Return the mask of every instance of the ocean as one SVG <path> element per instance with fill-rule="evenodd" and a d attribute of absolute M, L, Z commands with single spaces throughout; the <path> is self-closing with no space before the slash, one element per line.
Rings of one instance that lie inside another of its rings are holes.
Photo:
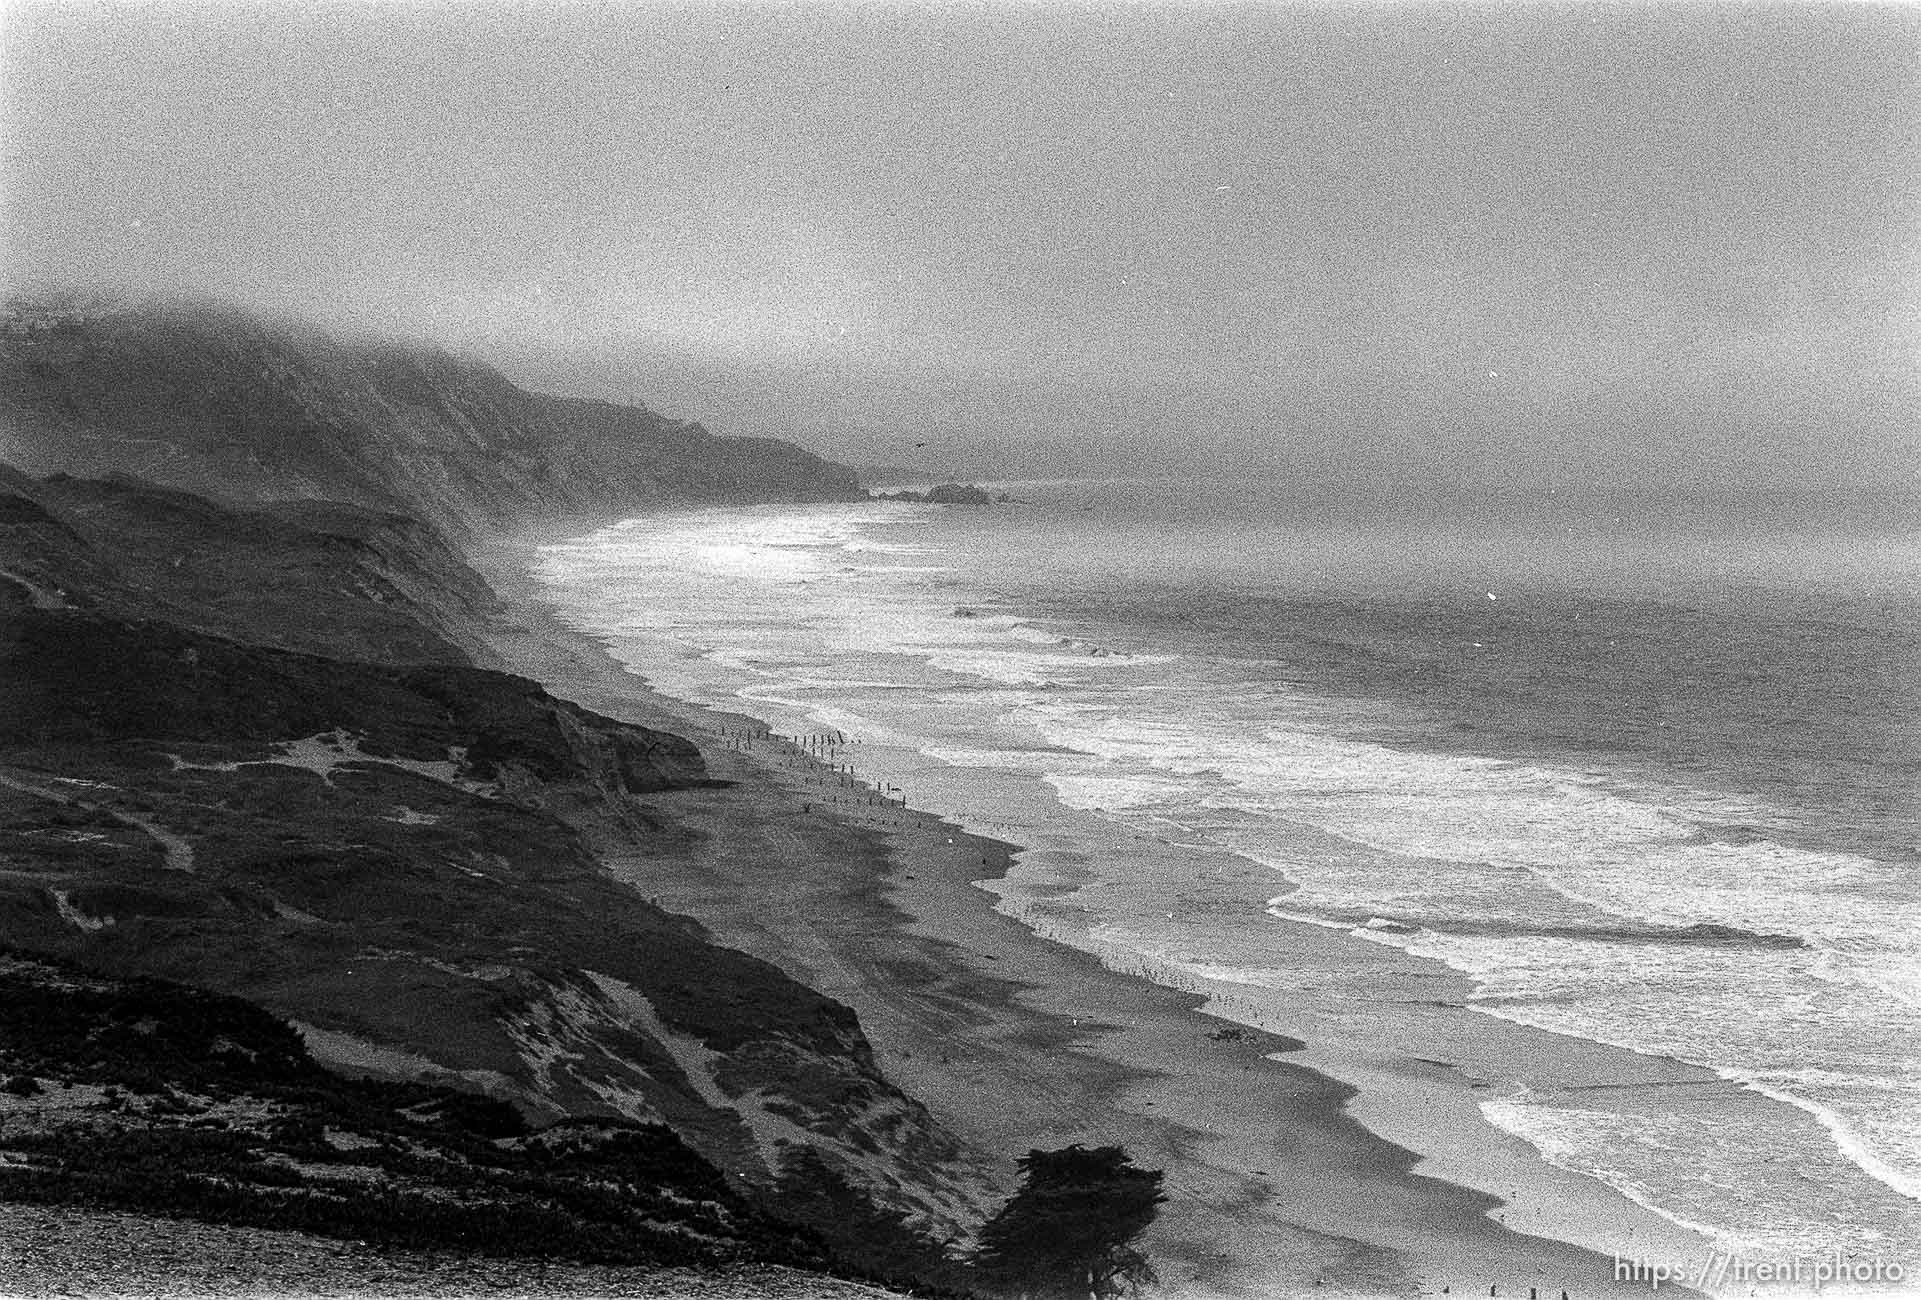
<path fill-rule="evenodd" d="M 1303 1062 L 1357 1084 L 1356 1117 L 1428 1159 L 1423 1169 L 1524 1201 L 1511 1167 L 1474 1156 L 1521 1142 L 1541 1169 L 1592 1181 L 1748 1262 L 1836 1252 L 1921 1274 L 1921 646 L 1921 556 L 1914 539 L 1528 525 L 1510 530 L 1302 525 L 1235 484 L 1072 481 L 1004 485 L 1021 503 L 977 508 L 874 503 L 705 509 L 652 514 L 542 549 L 538 574 L 560 613 L 669 695 L 753 714 L 910 803 L 1025 848 L 992 900 L 1045 938 L 1093 951 L 1111 965 L 1209 996 L 1212 1013 L 1303 1039 Z M 1590 1246 L 1632 1251 L 1577 1223 Z"/>

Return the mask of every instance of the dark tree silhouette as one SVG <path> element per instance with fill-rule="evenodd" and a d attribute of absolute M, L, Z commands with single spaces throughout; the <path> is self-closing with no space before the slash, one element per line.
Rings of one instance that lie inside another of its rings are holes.
<path fill-rule="evenodd" d="M 1133 1243 L 1152 1222 L 1164 1198 L 1160 1190 L 1163 1172 L 1136 1168 L 1121 1147 L 1084 1148 L 1075 1144 L 1059 1151 L 1032 1150 L 1019 1161 L 1024 1176 L 1022 1188 L 983 1229 L 975 1261 L 979 1285 L 1000 1293 L 1046 1300 L 1105 1300 L 1158 1280 L 1149 1262 Z"/>

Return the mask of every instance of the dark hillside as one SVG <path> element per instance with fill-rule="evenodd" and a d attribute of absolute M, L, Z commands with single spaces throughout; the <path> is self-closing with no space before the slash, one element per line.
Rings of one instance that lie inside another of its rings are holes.
<path fill-rule="evenodd" d="M 536 1195 L 535 1252 L 575 1258 L 681 1258 L 612 1206 L 599 1167 L 684 1146 L 753 1200 L 799 1207 L 800 1217 L 885 1225 L 893 1265 L 940 1271 L 940 1240 L 966 1232 L 988 1194 L 982 1166 L 883 1074 L 853 1012 L 762 961 L 727 948 L 610 875 L 588 843 L 647 858 L 685 853 L 706 834 L 677 819 L 674 797 L 726 798 L 686 738 L 605 718 L 491 668 L 481 632 L 497 602 L 458 549 L 501 527 L 611 517 L 656 503 L 857 498 L 852 473 L 779 441 L 726 439 L 642 409 L 527 394 L 491 370 L 430 347 L 351 341 L 205 304 L 43 309 L 16 304 L 0 327 L 0 450 L 19 464 L 0 468 L 0 944 L 119 981 L 175 980 L 181 1014 L 246 1005 L 297 1032 L 302 1065 L 467 1096 L 434 1106 L 538 1125 L 582 1121 L 564 1186 L 527 1171 L 558 1138 L 496 1158 L 462 1150 L 428 1171 L 357 1153 L 392 1146 L 389 1122 L 300 1117 L 241 1136 L 205 1123 L 203 1079 L 129 1052 L 110 1053 L 86 1086 L 126 1095 L 167 1074 L 137 1125 L 97 1096 L 75 1124 L 19 1134 L 0 1102 L 0 1171 L 0 1195 L 149 1209 L 173 1202 L 195 1217 L 384 1238 L 375 1218 L 341 1205 L 351 1179 L 371 1179 L 367 1202 L 488 1250 Z M 0 1048 L 21 1072 L 60 1075 L 63 1038 L 15 1017 Z M 485 1209 L 444 1218 L 424 1208 L 458 1182 Z M 53 1007 L 44 991 L 19 993 L 48 1016 L 85 1020 L 91 1004 Z M 696 1255 L 731 1258 L 721 1230 Z M 702 1198 L 669 1179 L 660 1196 Z M 766 1237 L 748 1257 L 783 1257 Z"/>
<path fill-rule="evenodd" d="M 153 979 L 121 979 L 0 948 L 0 1198 L 127 1209 L 234 1224 L 287 1228 L 384 1244 L 505 1256 L 656 1265 L 758 1260 L 821 1267 L 831 1264 L 816 1238 L 773 1220 L 664 1125 L 615 1120 L 571 1121 L 534 1131 L 506 1104 L 438 1086 L 346 1078 L 315 1063 L 295 1029 L 247 1002 Z"/>
<path fill-rule="evenodd" d="M 25 586 L 34 602 L 48 608 L 80 607 L 132 617 L 169 620 L 185 627 L 258 643 L 385 662 L 464 663 L 468 659 L 466 630 L 495 603 L 491 592 L 432 527 L 409 517 L 330 502 L 289 502 L 236 511 L 199 497 L 119 475 L 105 480 L 78 480 L 62 475 L 38 482 L 16 475 L 0 479 L 0 575 Z"/>
<path fill-rule="evenodd" d="M 162 977 L 243 998 L 297 1023 L 323 1058 L 351 1070 L 481 1091 L 542 1122 L 576 1117 L 663 1124 L 729 1174 L 770 1189 L 795 1150 L 816 1150 L 831 1179 L 893 1207 L 952 1229 L 969 1177 L 953 1143 L 881 1073 L 852 1013 L 762 962 L 721 946 L 611 878 L 584 846 L 583 827 L 651 853 L 676 853 L 686 837 L 661 799 L 709 783 L 697 748 L 675 734 L 604 719 L 515 676 L 472 666 L 455 639 L 490 606 L 490 594 L 428 525 L 359 507 L 312 501 L 243 510 L 135 480 L 37 479 L 0 475 L 0 942 L 126 977 Z"/>
<path fill-rule="evenodd" d="M 665 502 L 853 499 L 861 496 L 853 471 L 779 441 L 714 437 L 698 424 L 669 419 L 642 408 L 556 398 L 524 391 L 482 364 L 419 344 L 343 340 L 299 324 L 266 321 L 217 304 L 175 303 L 82 307 L 15 301 L 0 324 L 0 457 L 31 473 L 133 474 L 163 485 L 240 502 L 323 499 L 418 516 L 455 533 L 554 519 L 610 515 Z"/>

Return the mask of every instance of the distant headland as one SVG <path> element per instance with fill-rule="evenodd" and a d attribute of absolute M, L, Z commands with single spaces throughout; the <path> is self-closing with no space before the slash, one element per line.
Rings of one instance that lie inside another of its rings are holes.
<path fill-rule="evenodd" d="M 908 490 L 873 494 L 876 500 L 949 505 L 987 505 L 1009 502 L 1013 499 L 1004 493 L 996 496 L 975 484 L 941 483 L 923 492 Z"/>

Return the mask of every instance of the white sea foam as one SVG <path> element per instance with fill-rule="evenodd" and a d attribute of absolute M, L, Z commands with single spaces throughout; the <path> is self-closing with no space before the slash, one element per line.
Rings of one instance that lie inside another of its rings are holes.
<path fill-rule="evenodd" d="M 1896 1115 L 1913 1115 L 1921 1091 L 1912 1080 L 1904 1085 L 1886 1078 L 1865 1077 L 1810 1070 L 1784 1071 L 1773 1080 L 1738 1070 L 1725 1070 L 1723 1075 L 1761 1093 L 1811 1113 L 1849 1159 L 1872 1176 L 1910 1199 L 1921 1200 L 1921 1179 L 1910 1172 L 1921 1149 L 1912 1132 L 1888 1133 L 1882 1140 L 1885 1145 L 1897 1145 L 1909 1159 L 1908 1168 L 1899 1168 L 1860 1136 L 1856 1124 L 1812 1098 L 1821 1092 L 1834 1090 L 1836 1085 L 1849 1090 L 1870 1090 L 1887 1094 Z M 1788 1078 L 1793 1086 L 1784 1086 L 1779 1079 Z"/>
<path fill-rule="evenodd" d="M 1658 1169 L 1670 1166 L 1683 1154 L 1673 1139 L 1680 1135 L 1676 1121 L 1566 1106 L 1556 1106 L 1536 1101 L 1523 1092 L 1519 1095 L 1482 1102 L 1479 1107 L 1489 1122 L 1526 1140 L 1555 1166 L 1598 1179 L 1636 1203 L 1713 1242 L 1718 1251 L 1746 1255 L 1758 1249 L 1778 1249 L 1782 1243 L 1777 1235 L 1754 1239 L 1717 1221 L 1715 1214 L 1698 1221 L 1675 1209 L 1667 1178 L 1644 1182 L 1640 1170 L 1649 1164 Z"/>
<path fill-rule="evenodd" d="M 1138 832 L 1160 842 L 1174 826 L 1185 850 L 1224 849 L 1278 873 L 1268 912 L 1448 965 L 1474 981 L 1473 1007 L 1504 1020 L 1701 1065 L 1747 1089 L 1752 1105 L 1704 1109 L 1679 1094 L 1632 1112 L 1521 1092 L 1482 1108 L 1490 1121 L 1530 1142 L 1554 1163 L 1601 1180 L 1679 1223 L 1747 1248 L 1921 1239 L 1921 1070 L 1908 1043 L 1921 997 L 1921 898 L 1895 868 L 1862 857 L 1790 846 L 1776 810 L 1709 793 L 1626 784 L 1597 772 L 1386 746 L 1347 732 L 1382 706 L 1311 699 L 1164 653 L 1089 653 L 1101 643 L 1028 620 L 993 594 L 991 569 L 936 540 L 938 514 L 857 505 L 702 512 L 637 521 L 547 550 L 542 568 L 576 624 L 612 637 L 642 633 L 711 657 L 705 664 L 642 658 L 647 673 L 734 695 L 751 709 L 773 707 L 935 764 L 1041 783 L 1083 821 L 1047 827 L 1056 840 L 1104 818 L 1115 826 L 1111 842 L 1090 841 L 1068 855 L 1114 885 L 1079 897 L 1108 948 L 1134 947 L 1177 978 L 1258 989 L 1278 984 L 1240 953 L 1259 932 L 1221 934 L 1221 952 L 1168 950 L 1126 915 L 1130 890 L 1112 856 Z M 1723 843 L 1712 828 L 1732 823 L 1764 831 Z M 1153 871 L 1152 859 L 1128 859 L 1127 871 Z"/>

